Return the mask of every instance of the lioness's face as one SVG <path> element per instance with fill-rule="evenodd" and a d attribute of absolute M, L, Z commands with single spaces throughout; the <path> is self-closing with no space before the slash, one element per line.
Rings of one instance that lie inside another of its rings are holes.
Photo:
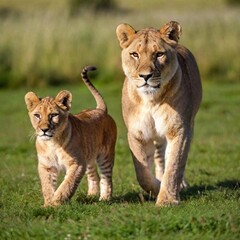
<path fill-rule="evenodd" d="M 25 96 L 25 101 L 29 112 L 29 116 L 33 127 L 35 130 L 36 136 L 41 140 L 45 141 L 50 140 L 62 133 L 65 128 L 67 124 L 68 118 L 68 113 L 70 108 L 71 100 L 71 94 L 67 91 L 63 91 L 58 94 L 56 98 L 48 97 L 40 99 L 32 92 L 27 93 Z"/>
<path fill-rule="evenodd" d="M 146 93 L 153 93 L 158 92 L 160 88 L 166 84 L 174 75 L 178 67 L 177 53 L 174 46 L 176 45 L 175 42 L 169 39 L 169 43 L 166 39 L 167 39 L 162 30 L 158 30 L 151 28 L 144 29 L 139 31 L 135 31 L 132 27 L 126 24 L 120 24 L 117 29 L 117 34 L 120 44 L 122 48 L 122 66 L 125 74 L 134 86 L 140 91 Z"/>

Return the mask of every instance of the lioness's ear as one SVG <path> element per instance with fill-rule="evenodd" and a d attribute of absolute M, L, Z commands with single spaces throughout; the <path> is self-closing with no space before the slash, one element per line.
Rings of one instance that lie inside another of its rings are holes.
<path fill-rule="evenodd" d="M 131 42 L 132 37 L 135 35 L 136 31 L 134 28 L 127 24 L 122 24 L 118 25 L 118 26 L 116 30 L 116 34 L 120 44 L 121 48 L 125 48 L 128 47 Z"/>
<path fill-rule="evenodd" d="M 72 95 L 69 91 L 65 90 L 64 90 L 60 92 L 59 92 L 55 98 L 55 102 L 56 101 L 58 106 L 64 110 L 65 110 L 69 111 L 71 107 L 72 99 Z"/>
<path fill-rule="evenodd" d="M 40 100 L 37 95 L 33 92 L 28 92 L 25 96 L 25 101 L 27 108 L 29 112 L 33 110 L 40 101 Z"/>
<path fill-rule="evenodd" d="M 181 35 L 182 31 L 181 27 L 179 23 L 174 21 L 172 21 L 163 26 L 160 30 L 161 35 L 163 39 L 170 43 L 178 43 L 178 41 Z"/>

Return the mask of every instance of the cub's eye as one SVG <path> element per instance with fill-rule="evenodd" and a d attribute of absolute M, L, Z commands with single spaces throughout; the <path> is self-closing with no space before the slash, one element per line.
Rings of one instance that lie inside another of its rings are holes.
<path fill-rule="evenodd" d="M 139 58 L 139 56 L 137 52 L 133 52 L 129 54 L 131 55 L 131 56 L 135 58 Z"/>
<path fill-rule="evenodd" d="M 40 114 L 36 113 L 34 115 L 35 118 L 40 119 L 41 118 Z"/>
<path fill-rule="evenodd" d="M 157 52 L 156 54 L 156 58 L 161 57 L 166 54 L 163 52 Z"/>
<path fill-rule="evenodd" d="M 54 114 L 50 114 L 49 116 L 51 119 L 55 117 L 58 117 L 60 115 L 57 113 L 52 113 Z"/>

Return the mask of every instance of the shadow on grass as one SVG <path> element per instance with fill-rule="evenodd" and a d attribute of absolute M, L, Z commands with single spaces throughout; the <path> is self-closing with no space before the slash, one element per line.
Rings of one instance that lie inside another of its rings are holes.
<path fill-rule="evenodd" d="M 194 185 L 189 187 L 188 189 L 184 190 L 180 193 L 181 197 L 181 200 L 186 200 L 190 198 L 199 198 L 208 192 L 218 190 L 220 191 L 225 189 L 234 190 L 240 190 L 240 180 L 237 180 L 233 179 L 231 180 L 227 180 L 218 182 L 216 185 Z M 131 203 L 138 203 L 142 204 L 145 202 L 151 202 L 151 201 L 155 202 L 157 200 L 153 197 L 148 195 L 147 193 L 141 192 L 132 191 L 120 196 L 114 197 L 111 202 L 114 203 L 126 203 L 124 202 Z"/>
<path fill-rule="evenodd" d="M 113 197 L 112 202 L 115 203 L 137 203 L 143 204 L 144 202 L 155 201 L 155 198 L 147 194 L 148 193 L 141 192 L 131 191 L 133 192 L 129 192 L 123 195 Z"/>
<path fill-rule="evenodd" d="M 240 180 L 225 180 L 227 181 L 222 181 L 218 183 L 217 184 L 218 187 L 227 188 L 233 190 L 239 189 L 240 187 Z"/>
<path fill-rule="evenodd" d="M 138 204 L 142 204 L 145 202 L 151 201 L 155 201 L 155 199 L 151 196 L 146 193 L 142 192 L 132 191 L 122 195 L 114 195 L 110 201 L 107 201 L 108 204 L 118 204 L 127 203 Z M 83 194 L 79 194 L 76 200 L 79 204 L 90 204 L 88 205 L 99 203 L 99 197 L 95 196 L 88 196 Z"/>
<path fill-rule="evenodd" d="M 191 198 L 199 198 L 211 191 L 219 190 L 220 191 L 226 189 L 232 190 L 236 190 L 240 189 L 240 180 L 236 180 L 232 179 L 234 180 L 227 180 L 218 182 L 216 185 L 194 185 L 189 187 L 188 189 L 181 191 L 180 195 L 182 201 L 187 200 Z M 108 202 L 106 203 L 111 204 L 122 204 L 126 203 L 137 204 L 144 204 L 144 202 L 155 202 L 156 200 L 155 198 L 142 191 L 131 191 L 123 195 L 113 196 L 113 198 Z M 91 197 L 87 196 L 84 194 L 79 194 L 76 200 L 80 203 L 78 204 L 86 204 L 88 205 L 100 203 L 98 197 Z"/>
<path fill-rule="evenodd" d="M 233 179 L 231 180 L 227 180 L 218 182 L 216 185 L 194 185 L 189 187 L 188 189 L 184 190 L 180 193 L 181 197 L 182 200 L 186 200 L 193 197 L 194 198 L 198 198 L 210 191 L 212 191 L 224 189 L 235 190 L 240 189 L 240 180 L 237 180 Z"/>

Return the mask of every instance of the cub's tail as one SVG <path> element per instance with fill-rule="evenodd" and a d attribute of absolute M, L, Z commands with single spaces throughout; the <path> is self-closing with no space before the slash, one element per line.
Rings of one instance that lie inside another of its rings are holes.
<path fill-rule="evenodd" d="M 104 101 L 102 96 L 101 95 L 98 91 L 90 81 L 87 74 L 89 71 L 93 71 L 96 70 L 96 67 L 92 66 L 88 66 L 84 67 L 81 73 L 82 79 L 85 84 L 88 88 L 94 97 L 96 101 L 97 105 L 97 107 L 95 108 L 103 110 L 105 112 L 107 112 L 107 107 Z"/>

